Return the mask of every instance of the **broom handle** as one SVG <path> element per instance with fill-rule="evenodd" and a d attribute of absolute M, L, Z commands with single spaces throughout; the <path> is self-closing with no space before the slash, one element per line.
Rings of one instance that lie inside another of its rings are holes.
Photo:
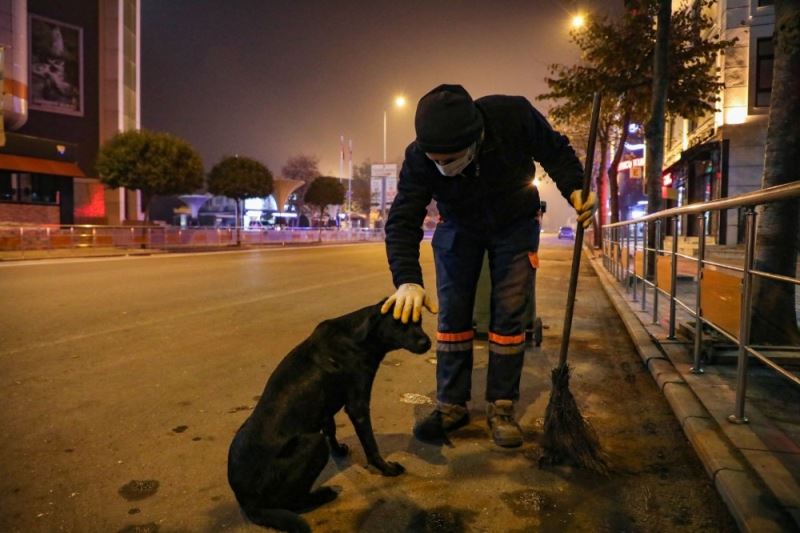
<path fill-rule="evenodd" d="M 574 309 L 584 232 L 583 223 L 578 223 L 576 232 L 566 310 L 563 328 L 561 348 L 559 356 L 559 366 L 566 365 Z M 582 196 L 583 202 L 587 199 L 590 188 L 600 106 L 600 92 L 594 92 L 587 152 L 584 169 Z"/>

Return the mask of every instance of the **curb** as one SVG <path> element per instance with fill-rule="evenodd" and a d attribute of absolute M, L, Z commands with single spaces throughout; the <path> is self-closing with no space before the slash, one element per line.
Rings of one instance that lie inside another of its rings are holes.
<path fill-rule="evenodd" d="M 600 280 L 604 290 L 621 319 L 642 360 L 659 386 L 711 479 L 741 531 L 748 532 L 781 532 L 797 530 L 797 526 L 752 469 L 740 452 L 725 436 L 720 427 L 701 402 L 620 294 L 614 280 L 591 253 L 587 253 L 588 261 Z"/>

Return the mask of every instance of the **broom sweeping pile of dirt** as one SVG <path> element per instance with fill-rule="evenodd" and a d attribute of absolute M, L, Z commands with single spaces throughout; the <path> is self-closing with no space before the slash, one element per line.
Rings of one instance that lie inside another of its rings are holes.
<path fill-rule="evenodd" d="M 571 369 L 565 364 L 552 369 L 552 392 L 546 409 L 543 439 L 544 453 L 540 460 L 540 466 L 566 464 L 591 470 L 604 475 L 608 473 L 608 465 L 600 447 L 596 432 L 581 414 L 569 387 Z"/>
<path fill-rule="evenodd" d="M 543 443 L 544 452 L 539 461 L 539 466 L 567 464 L 592 470 L 605 475 L 608 471 L 606 460 L 600 450 L 599 442 L 595 432 L 581 414 L 569 387 L 570 369 L 567 363 L 567 356 L 577 285 L 584 231 L 583 224 L 579 221 L 577 225 L 566 311 L 558 366 L 552 370 L 552 389 L 545 416 Z M 589 192 L 600 105 L 600 94 L 595 92 L 592 111 L 587 154 L 585 163 L 582 199 L 585 203 Z"/>

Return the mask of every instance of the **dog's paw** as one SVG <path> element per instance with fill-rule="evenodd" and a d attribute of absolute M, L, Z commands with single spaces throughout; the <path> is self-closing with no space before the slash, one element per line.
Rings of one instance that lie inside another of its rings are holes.
<path fill-rule="evenodd" d="M 384 463 L 383 467 L 378 467 L 381 472 L 384 476 L 392 477 L 397 476 L 405 472 L 405 469 L 400 463 L 388 461 Z"/>
<path fill-rule="evenodd" d="M 338 446 L 331 446 L 331 455 L 334 457 L 341 458 L 347 456 L 349 453 L 349 447 L 345 444 L 340 443 Z"/>

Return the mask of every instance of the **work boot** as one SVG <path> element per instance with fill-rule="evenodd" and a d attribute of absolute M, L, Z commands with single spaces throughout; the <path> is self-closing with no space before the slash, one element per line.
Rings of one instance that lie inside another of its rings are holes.
<path fill-rule="evenodd" d="M 512 400 L 498 400 L 487 405 L 487 419 L 495 444 L 502 447 L 517 447 L 522 445 L 523 441 L 522 430 L 514 418 L 514 405 Z"/>
<path fill-rule="evenodd" d="M 420 441 L 432 443 L 440 443 L 446 439 L 446 434 L 460 428 L 469 423 L 469 412 L 465 406 L 456 404 L 448 404 L 440 402 L 430 414 L 416 424 L 413 429 L 414 436 Z"/>

